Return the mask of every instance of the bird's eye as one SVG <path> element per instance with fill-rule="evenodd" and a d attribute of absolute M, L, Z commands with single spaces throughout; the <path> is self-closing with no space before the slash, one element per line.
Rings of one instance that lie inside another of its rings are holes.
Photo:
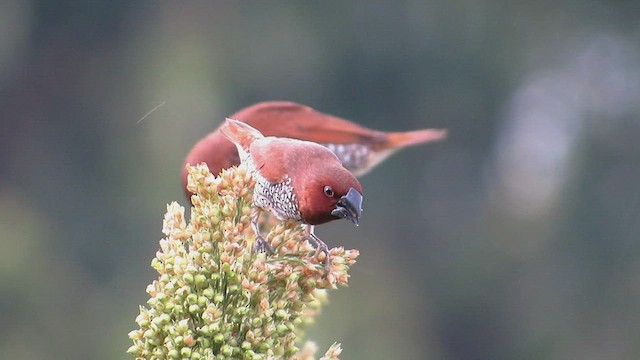
<path fill-rule="evenodd" d="M 324 193 L 327 197 L 332 198 L 334 196 L 334 192 L 331 186 L 325 186 L 324 189 Z"/>

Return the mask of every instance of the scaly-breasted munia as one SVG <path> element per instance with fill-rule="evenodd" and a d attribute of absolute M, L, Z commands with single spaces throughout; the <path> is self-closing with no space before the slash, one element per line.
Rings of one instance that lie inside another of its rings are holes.
<path fill-rule="evenodd" d="M 266 136 L 276 136 L 311 141 L 324 145 L 336 154 L 344 166 L 357 176 L 363 175 L 393 153 L 405 147 L 441 140 L 446 137 L 446 130 L 434 129 L 427 129 L 405 132 L 383 132 L 365 128 L 347 120 L 319 112 L 311 108 L 297 103 L 281 101 L 271 101 L 251 105 L 230 116 L 252 126 Z M 217 174 L 223 169 L 240 164 L 240 159 L 234 145 L 221 134 L 219 128 L 198 142 L 186 157 L 185 164 L 195 164 L 206 162 L 212 173 Z M 184 189 L 186 189 L 187 172 L 183 165 L 182 180 Z M 187 198 L 191 195 L 187 192 Z"/>
<path fill-rule="evenodd" d="M 326 254 L 325 265 L 327 271 L 330 263 L 329 252 L 326 244 L 314 234 L 314 226 L 338 219 L 345 218 L 358 225 L 362 209 L 362 188 L 355 176 L 344 167 L 336 155 L 326 148 L 313 142 L 287 138 L 267 137 L 254 128 L 243 122 L 227 119 L 220 128 L 221 134 L 226 137 L 237 147 L 242 163 L 246 164 L 254 179 L 255 183 L 253 198 L 254 211 L 252 215 L 252 225 L 256 233 L 258 241 L 257 246 L 273 250 L 261 234 L 258 226 L 259 214 L 258 208 L 273 213 L 280 221 L 291 220 L 304 224 L 306 237 L 316 242 L 318 251 L 323 250 Z"/>

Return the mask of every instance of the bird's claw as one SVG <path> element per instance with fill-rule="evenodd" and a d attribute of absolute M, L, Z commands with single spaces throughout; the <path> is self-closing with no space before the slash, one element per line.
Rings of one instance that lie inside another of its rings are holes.
<path fill-rule="evenodd" d="M 260 213 L 256 207 L 253 210 L 251 222 L 252 227 L 256 235 L 256 242 L 254 246 L 254 252 L 265 252 L 269 254 L 275 253 L 275 249 L 263 236 L 260 231 L 259 224 L 258 224 Z"/>
<path fill-rule="evenodd" d="M 322 276 L 326 278 L 330 271 L 331 259 L 331 258 L 328 247 L 323 242 L 322 250 L 325 254 L 324 267 L 324 273 L 325 274 Z"/>
<path fill-rule="evenodd" d="M 261 236 L 257 236 L 256 243 L 254 247 L 254 252 L 266 252 L 267 254 L 271 254 L 275 253 L 275 250 L 273 246 Z"/>
<path fill-rule="evenodd" d="M 319 259 L 319 255 L 321 252 L 325 252 L 324 265 L 324 273 L 323 277 L 327 278 L 325 277 L 330 273 L 331 258 L 329 250 L 327 245 L 321 240 L 316 236 L 311 233 L 306 236 L 306 240 L 311 240 L 316 244 L 316 248 L 315 257 Z"/>

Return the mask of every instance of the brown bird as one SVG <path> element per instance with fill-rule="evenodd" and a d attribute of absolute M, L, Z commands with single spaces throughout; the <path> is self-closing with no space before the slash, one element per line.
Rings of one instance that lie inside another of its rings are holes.
<path fill-rule="evenodd" d="M 392 154 L 402 148 L 445 139 L 447 131 L 442 129 L 427 129 L 405 132 L 382 132 L 366 128 L 344 119 L 319 112 L 307 106 L 291 102 L 279 101 L 269 101 L 255 104 L 245 108 L 229 117 L 247 123 L 267 136 L 285 137 L 315 142 L 328 148 L 337 155 L 344 166 L 357 176 L 363 175 Z M 206 163 L 213 174 L 217 174 L 223 169 L 240 164 L 240 159 L 235 146 L 222 135 L 221 130 L 217 129 L 198 142 L 186 157 L 185 164 Z M 187 197 L 191 194 L 186 190 L 187 170 L 183 165 L 182 180 Z"/>
<path fill-rule="evenodd" d="M 273 250 L 260 233 L 258 222 L 260 213 L 258 209 L 269 211 L 281 221 L 291 220 L 301 222 L 305 227 L 305 236 L 317 244 L 317 249 L 326 252 L 325 267 L 327 271 L 330 263 L 328 246 L 314 234 L 314 226 L 342 218 L 348 219 L 357 225 L 362 211 L 362 189 L 358 180 L 341 163 L 337 156 L 325 147 L 312 142 L 294 139 L 263 136 L 260 132 L 243 122 L 227 119 L 220 128 L 221 134 L 232 141 L 239 151 L 242 163 L 247 164 L 248 171 L 252 172 L 255 183 L 253 198 L 254 211 L 252 215 L 252 224 L 257 236 L 259 248 Z"/>

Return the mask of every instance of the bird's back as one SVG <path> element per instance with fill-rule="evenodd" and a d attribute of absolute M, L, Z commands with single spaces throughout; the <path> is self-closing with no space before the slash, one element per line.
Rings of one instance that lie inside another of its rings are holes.
<path fill-rule="evenodd" d="M 282 181 L 282 174 L 306 172 L 310 164 L 322 164 L 334 166 L 341 166 L 341 163 L 337 156 L 328 149 L 323 146 L 313 142 L 287 138 L 267 137 L 253 143 L 250 148 L 250 153 L 256 168 L 260 169 L 262 175 L 268 180 L 272 182 L 277 182 Z"/>

